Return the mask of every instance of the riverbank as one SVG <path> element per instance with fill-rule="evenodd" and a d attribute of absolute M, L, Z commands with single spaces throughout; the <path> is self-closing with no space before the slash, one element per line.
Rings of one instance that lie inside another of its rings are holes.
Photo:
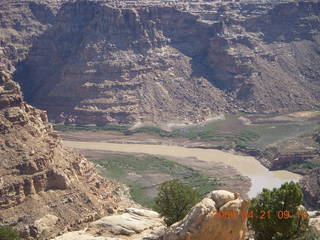
<path fill-rule="evenodd" d="M 70 126 L 60 125 L 55 127 L 62 135 L 64 139 L 69 140 L 92 141 L 106 141 L 111 143 L 176 145 L 185 147 L 236 151 L 239 154 L 243 154 L 255 157 L 266 167 L 271 170 L 288 170 L 303 175 L 308 174 L 308 170 L 316 167 L 320 167 L 320 161 L 308 161 L 318 156 L 320 152 L 319 145 L 313 138 L 313 133 L 320 128 L 320 111 L 306 111 L 279 115 L 275 114 L 248 114 L 228 115 L 223 118 L 211 119 L 210 121 L 183 127 L 173 128 L 169 131 L 165 130 L 167 126 L 142 125 L 139 127 L 131 128 L 128 126 L 109 126 L 97 128 L 92 126 Z"/>
<path fill-rule="evenodd" d="M 219 119 L 200 124 L 169 131 L 153 126 L 143 126 L 129 131 L 129 127 L 121 126 L 109 126 L 104 130 L 90 127 L 72 126 L 63 126 L 59 133 L 63 139 L 68 141 L 93 142 L 104 142 L 116 144 L 135 144 L 169 146 L 177 146 L 186 148 L 223 150 L 224 152 L 243 156 L 252 156 L 258 160 L 264 167 L 270 170 L 285 170 L 307 176 L 311 170 L 317 167 L 320 163 L 315 156 L 319 156 L 319 145 L 315 140 L 313 136 L 314 132 L 319 128 L 320 114 L 319 110 L 318 111 L 302 112 L 279 115 L 273 114 L 252 114 L 227 116 L 223 119 Z"/>
<path fill-rule="evenodd" d="M 133 200 L 146 207 L 152 208 L 154 200 L 158 192 L 158 187 L 162 182 L 175 179 L 180 181 L 196 189 L 203 196 L 212 191 L 218 189 L 226 189 L 230 191 L 238 192 L 242 196 L 246 198 L 251 185 L 250 179 L 243 176 L 233 168 L 225 164 L 221 163 L 209 162 L 203 161 L 193 157 L 178 158 L 169 156 L 153 155 L 141 153 L 132 153 L 116 152 L 103 150 L 76 149 L 88 159 L 98 165 L 99 172 L 103 177 L 110 178 L 123 183 L 129 186 L 131 195 Z"/>
<path fill-rule="evenodd" d="M 300 179 L 300 175 L 288 172 L 289 171 L 275 171 L 271 172 L 253 157 L 237 155 L 234 153 L 229 153 L 224 151 L 212 149 L 192 148 L 181 147 L 172 145 L 171 146 L 165 145 L 139 144 L 120 144 L 104 142 L 76 141 L 69 141 L 63 140 L 64 146 L 80 149 L 121 152 L 132 153 L 141 153 L 181 158 L 195 158 L 201 161 L 208 162 L 214 165 L 220 163 L 230 166 L 237 170 L 241 175 L 249 177 L 251 180 L 251 187 L 248 193 L 248 197 L 254 197 L 264 188 L 269 188 L 278 187 L 283 183 L 287 181 L 297 181 Z"/>

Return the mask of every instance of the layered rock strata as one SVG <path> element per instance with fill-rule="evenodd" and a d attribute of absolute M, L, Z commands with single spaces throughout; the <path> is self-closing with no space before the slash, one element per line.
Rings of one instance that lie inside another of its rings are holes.
<path fill-rule="evenodd" d="M 114 182 L 104 180 L 95 173 L 95 167 L 80 155 L 62 147 L 61 142 L 56 134 L 48 123 L 46 113 L 30 106 L 24 102 L 18 84 L 12 81 L 8 73 L 0 71 L 0 159 L 0 224 L 15 226 L 24 236 L 39 239 L 46 239 L 59 233 L 79 226 L 83 223 L 92 221 L 106 214 L 117 211 L 125 200 L 121 186 Z"/>
<path fill-rule="evenodd" d="M 38 107 L 48 110 L 50 119 L 59 122 L 103 125 L 113 123 L 129 124 L 139 122 L 198 122 L 218 113 L 234 111 L 260 112 L 289 111 L 319 107 L 320 93 L 320 86 L 318 81 L 320 70 L 319 2 L 313 1 L 216 1 L 188 2 L 170 1 L 166 2 L 148 1 L 40 1 L 30 0 L 19 4 L 10 2 L 3 8 L 1 24 L 3 53 L 3 64 L 12 70 L 18 68 L 14 78 L 21 83 L 27 100 Z"/>

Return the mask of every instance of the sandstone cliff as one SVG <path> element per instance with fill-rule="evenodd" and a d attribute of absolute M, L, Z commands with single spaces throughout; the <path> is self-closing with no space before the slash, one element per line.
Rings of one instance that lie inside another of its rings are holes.
<path fill-rule="evenodd" d="M 320 93 L 319 77 L 320 71 L 320 36 L 319 1 L 262 1 L 163 2 L 151 1 L 40 1 L 31 0 L 18 4 L 10 2 L 2 10 L 1 35 L 3 50 L 3 64 L 12 70 L 18 68 L 14 78 L 20 82 L 28 101 L 47 111 L 51 120 L 82 124 L 94 123 L 101 125 L 112 123 L 157 122 L 180 121 L 184 122 L 201 121 L 220 112 L 241 111 L 287 111 L 319 107 Z"/>
<path fill-rule="evenodd" d="M 39 239 L 46 239 L 68 229 L 81 226 L 82 223 L 92 221 L 108 213 L 112 213 L 126 203 L 122 188 L 116 183 L 104 180 L 96 175 L 94 166 L 78 154 L 63 148 L 60 141 L 48 123 L 46 113 L 34 108 L 24 102 L 18 84 L 12 81 L 9 74 L 0 71 L 0 159 L 0 224 L 15 226 L 18 230 L 22 232 L 24 237 L 33 237 Z"/>

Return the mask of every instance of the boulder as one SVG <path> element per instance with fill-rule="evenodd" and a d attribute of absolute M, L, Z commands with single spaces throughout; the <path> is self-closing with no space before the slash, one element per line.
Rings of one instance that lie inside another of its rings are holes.
<path fill-rule="evenodd" d="M 236 195 L 237 194 L 233 193 L 223 190 L 216 190 L 218 191 L 213 191 L 209 193 L 207 197 L 211 198 L 215 203 L 215 207 L 218 208 L 219 208 L 225 204 L 226 203 L 235 199 L 236 199 Z"/>
<path fill-rule="evenodd" d="M 221 191 L 214 191 L 207 195 L 201 202 L 194 206 L 188 215 L 182 220 L 176 223 L 169 228 L 163 236 L 163 240 L 219 240 L 243 240 L 245 236 L 247 228 L 246 225 L 247 221 L 246 214 L 249 205 L 248 201 L 239 198 L 238 194 L 220 190 Z M 217 211 L 217 206 L 221 208 Z"/>

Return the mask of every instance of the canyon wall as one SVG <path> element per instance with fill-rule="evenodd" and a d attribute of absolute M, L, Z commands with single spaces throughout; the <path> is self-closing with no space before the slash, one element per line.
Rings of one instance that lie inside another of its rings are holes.
<path fill-rule="evenodd" d="M 23 101 L 19 85 L 13 81 L 8 73 L 0 71 L 0 154 L 1 158 L 0 165 L 0 225 L 8 225 L 16 227 L 22 233 L 23 237 L 32 237 L 38 239 L 45 239 L 71 229 L 79 227 L 83 224 L 94 220 L 109 213 L 113 213 L 130 203 L 126 198 L 122 186 L 114 182 L 104 180 L 96 174 L 94 165 L 78 154 L 63 148 L 61 142 L 56 133 L 52 131 L 52 126 L 48 124 L 46 113 L 27 104 Z"/>
<path fill-rule="evenodd" d="M 311 1 L 287 2 L 275 3 L 271 1 L 258 2 L 242 1 L 183 2 L 129 1 L 83 1 L 45 2 L 27 1 L 3 11 L 2 18 L 6 24 L 1 24 L 3 44 L 10 46 L 3 58 L 3 65 L 15 72 L 15 80 L 21 84 L 27 101 L 42 109 L 46 109 L 51 120 L 59 122 L 103 125 L 113 123 L 130 124 L 138 122 L 198 122 L 220 113 L 241 111 L 252 112 L 282 112 L 319 107 L 320 93 L 320 33 L 320 3 Z"/>

